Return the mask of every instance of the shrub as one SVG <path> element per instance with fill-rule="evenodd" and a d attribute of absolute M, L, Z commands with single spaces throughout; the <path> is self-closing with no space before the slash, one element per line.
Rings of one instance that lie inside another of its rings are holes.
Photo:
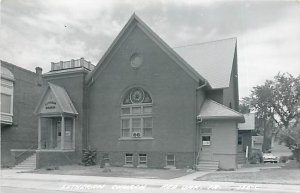
<path fill-rule="evenodd" d="M 83 149 L 82 152 L 82 163 L 86 166 L 96 165 L 96 157 L 97 153 L 95 149 L 91 149 L 90 147 L 87 149 Z"/>
<path fill-rule="evenodd" d="M 295 160 L 295 156 L 293 154 L 289 156 L 288 155 L 288 160 Z"/>
<path fill-rule="evenodd" d="M 50 171 L 51 170 L 59 170 L 59 167 L 57 166 L 48 166 L 47 165 L 46 170 Z"/>
<path fill-rule="evenodd" d="M 294 158 L 295 158 L 298 163 L 298 167 L 300 168 L 300 150 L 299 145 L 298 148 L 293 149 L 295 150 L 292 150 Z"/>
<path fill-rule="evenodd" d="M 288 156 L 280 156 L 279 161 L 279 162 L 284 163 L 286 163 L 289 158 Z"/>
<path fill-rule="evenodd" d="M 262 163 L 263 161 L 263 157 L 261 152 L 259 151 L 254 151 L 254 153 L 253 151 L 249 157 L 249 163 L 251 164 L 255 164 Z"/>

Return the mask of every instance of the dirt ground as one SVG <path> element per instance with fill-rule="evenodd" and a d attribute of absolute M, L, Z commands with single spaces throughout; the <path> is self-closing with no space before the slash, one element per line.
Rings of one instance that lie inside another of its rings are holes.
<path fill-rule="evenodd" d="M 51 168 L 54 170 L 40 169 L 33 171 L 34 173 L 49 174 L 72 175 L 93 176 L 116 177 L 130 177 L 135 178 L 158 179 L 171 179 L 183 176 L 191 173 L 194 171 L 187 171 L 187 169 L 159 169 L 141 168 L 137 168 L 115 167 L 110 167 L 108 168 L 112 171 L 110 172 L 106 172 L 105 173 L 104 168 L 100 168 L 97 164 L 97 166 L 86 166 L 77 165 L 73 165 L 69 166 L 61 166 L 57 169 Z"/>

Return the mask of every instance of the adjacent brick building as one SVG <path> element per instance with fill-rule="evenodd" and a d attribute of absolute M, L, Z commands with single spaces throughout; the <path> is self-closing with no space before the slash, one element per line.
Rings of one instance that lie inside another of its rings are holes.
<path fill-rule="evenodd" d="M 4 61 L 0 61 L 1 63 L 1 135 L 1 166 L 6 167 L 11 166 L 13 163 L 11 159 L 11 150 L 18 149 L 37 149 L 37 138 L 38 134 L 37 129 L 37 118 L 34 112 L 37 102 L 40 98 L 45 88 L 43 80 L 41 76 L 42 72 L 42 68 L 37 68 L 35 73 Z"/>

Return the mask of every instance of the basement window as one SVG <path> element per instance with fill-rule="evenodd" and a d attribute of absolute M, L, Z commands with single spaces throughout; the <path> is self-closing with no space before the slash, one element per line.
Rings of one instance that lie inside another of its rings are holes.
<path fill-rule="evenodd" d="M 125 158 L 125 164 L 128 165 L 133 165 L 133 154 L 131 153 L 126 153 Z"/>
<path fill-rule="evenodd" d="M 167 154 L 166 157 L 166 166 L 170 166 L 174 167 L 175 165 L 175 155 L 173 154 Z"/>
<path fill-rule="evenodd" d="M 139 154 L 139 166 L 147 166 L 147 155 L 145 154 Z"/>

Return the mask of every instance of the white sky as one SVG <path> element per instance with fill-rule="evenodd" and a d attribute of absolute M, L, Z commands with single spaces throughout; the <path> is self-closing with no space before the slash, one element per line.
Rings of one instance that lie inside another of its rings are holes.
<path fill-rule="evenodd" d="M 108 47 L 134 12 L 155 32 L 172 47 L 232 37 L 238 37 L 238 59 L 240 98 L 248 95 L 253 87 L 263 83 L 267 79 L 271 79 L 279 72 L 288 72 L 295 76 L 300 75 L 300 1 L 246 1 L 176 0 L 88 0 L 1 0 L 1 9 L 0 54 L 0 59 L 33 71 L 36 66 L 41 66 L 47 73 L 50 69 L 50 63 L 83 57 L 94 64 L 98 62 Z"/>

